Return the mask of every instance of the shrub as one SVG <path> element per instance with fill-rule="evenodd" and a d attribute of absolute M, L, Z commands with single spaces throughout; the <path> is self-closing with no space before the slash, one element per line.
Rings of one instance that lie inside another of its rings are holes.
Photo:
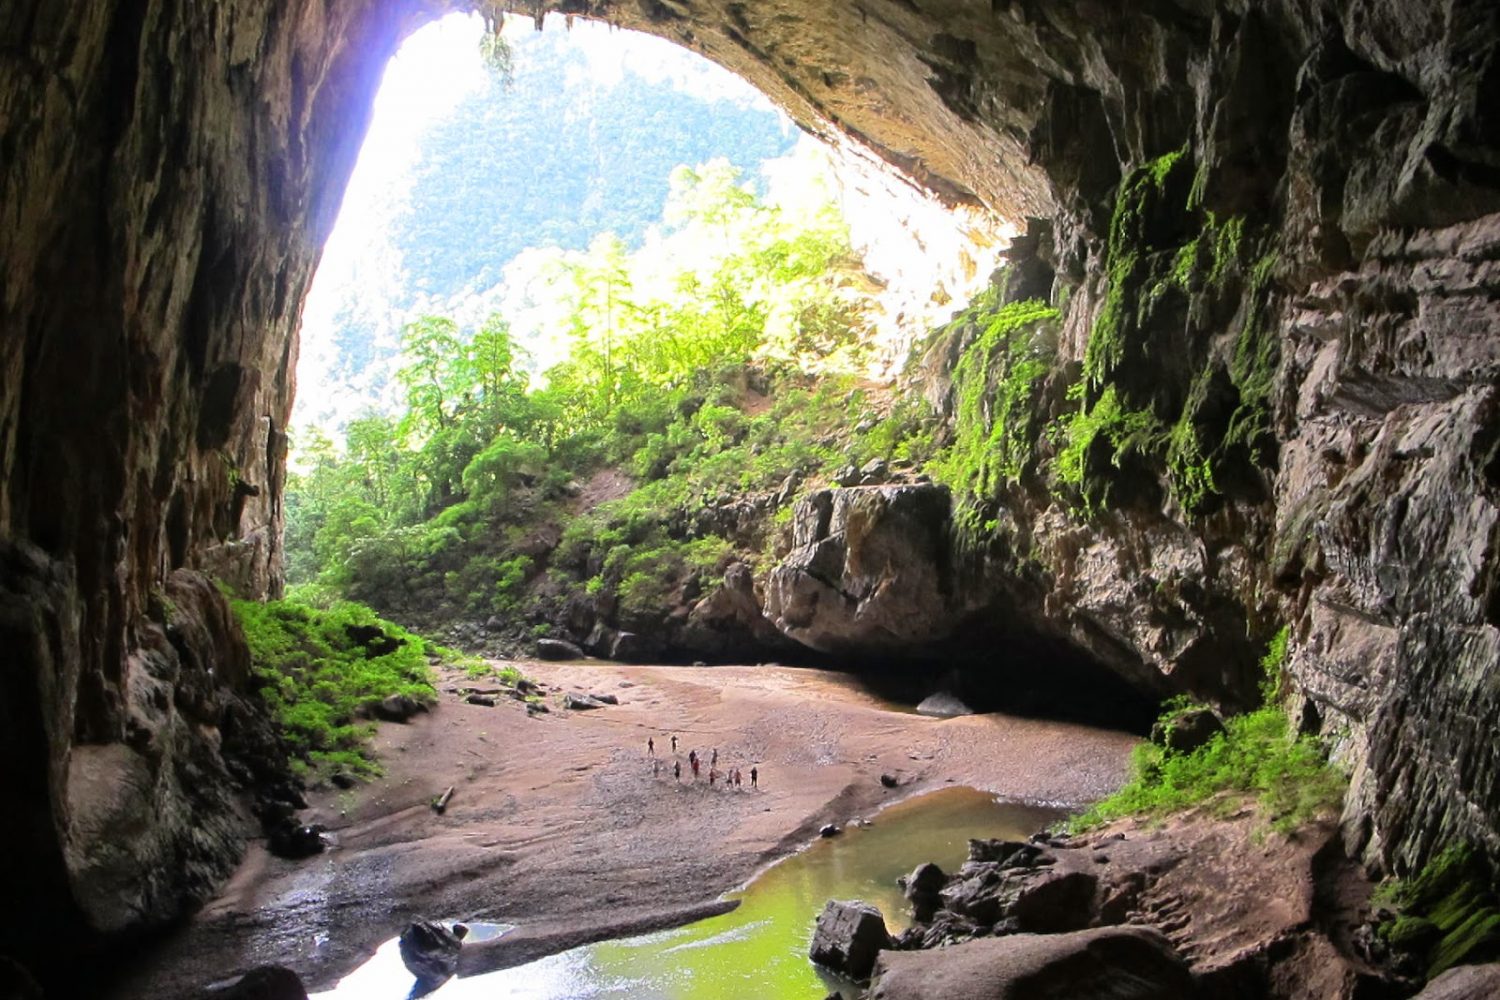
<path fill-rule="evenodd" d="M 367 745 L 373 726 L 361 719 L 364 711 L 391 695 L 405 695 L 427 704 L 434 700 L 433 678 L 427 660 L 429 653 L 454 657 L 452 653 L 376 616 L 367 606 L 342 601 L 325 610 L 287 600 L 266 602 L 236 601 L 231 603 L 245 633 L 252 657 L 253 672 L 295 755 L 316 770 L 345 769 L 364 776 L 379 772 Z"/>
<path fill-rule="evenodd" d="M 1336 810 L 1341 802 L 1346 778 L 1328 763 L 1317 741 L 1293 733 L 1284 712 L 1275 700 L 1289 633 L 1285 628 L 1272 639 L 1262 665 L 1268 674 L 1263 690 L 1269 702 L 1260 709 L 1225 720 L 1225 731 L 1194 751 L 1181 754 L 1149 742 L 1138 746 L 1132 754 L 1132 779 L 1117 792 L 1069 820 L 1070 829 L 1086 830 L 1129 815 L 1160 815 L 1196 805 L 1226 792 L 1255 796 L 1274 830 L 1284 833 Z M 1170 703 L 1161 724 L 1168 727 L 1182 704 Z"/>

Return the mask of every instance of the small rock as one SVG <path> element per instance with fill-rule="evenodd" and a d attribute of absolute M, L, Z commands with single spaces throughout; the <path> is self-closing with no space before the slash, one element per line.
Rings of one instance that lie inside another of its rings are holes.
<path fill-rule="evenodd" d="M 916 711 L 920 714 L 933 717 L 945 718 L 970 715 L 974 714 L 972 709 L 955 696 L 947 692 L 939 692 L 931 695 L 921 701 L 916 707 Z"/>
<path fill-rule="evenodd" d="M 404 964 L 421 984 L 432 985 L 446 981 L 456 973 L 459 953 L 467 928 L 460 924 L 451 929 L 435 922 L 419 920 L 409 925 L 399 938 L 399 951 Z"/>
<path fill-rule="evenodd" d="M 550 710 L 546 704 L 539 702 L 530 702 L 526 704 L 526 708 L 528 715 L 550 714 Z"/>
<path fill-rule="evenodd" d="M 397 722 L 405 722 L 418 712 L 422 708 L 421 704 L 414 699 L 406 695 L 395 694 L 386 697 L 373 706 L 373 711 L 376 717 L 384 721 Z"/>
<path fill-rule="evenodd" d="M 334 786 L 340 789 L 346 790 L 354 787 L 357 783 L 357 778 L 349 773 L 340 771 L 332 774 L 329 779 Z"/>
<path fill-rule="evenodd" d="M 304 985 L 296 973 L 284 967 L 269 965 L 252 969 L 239 979 L 222 989 L 217 989 L 208 995 L 215 1000 L 308 1000 Z M 0 995 L 11 996 L 1 990 Z"/>
<path fill-rule="evenodd" d="M 880 950 L 890 947 L 891 940 L 881 913 L 877 908 L 861 901 L 830 901 L 825 906 L 818 918 L 809 952 L 812 961 L 856 980 L 867 980 Z"/>
<path fill-rule="evenodd" d="M 1189 753 L 1207 744 L 1217 735 L 1224 732 L 1224 726 L 1213 710 L 1204 706 L 1179 711 L 1164 720 L 1156 723 L 1152 730 L 1151 737 L 1153 741 L 1171 751 L 1178 753 Z"/>
<path fill-rule="evenodd" d="M 842 832 L 840 827 L 833 823 L 829 823 L 820 828 L 819 835 L 824 838 L 828 838 L 836 836 Z"/>
<path fill-rule="evenodd" d="M 290 822 L 276 828 L 269 835 L 267 845 L 272 854 L 286 859 L 299 860 L 321 853 L 326 847 L 321 835 L 324 828 L 318 824 L 300 825 Z"/>
<path fill-rule="evenodd" d="M 496 703 L 495 699 L 491 696 L 476 694 L 470 694 L 465 700 L 467 704 L 486 707 L 494 707 Z"/>
<path fill-rule="evenodd" d="M 589 692 L 588 697 L 603 704 L 614 706 L 619 704 L 619 700 L 617 696 L 613 694 L 605 693 Z"/>
<path fill-rule="evenodd" d="M 898 776 L 890 772 L 886 772 L 881 774 L 879 779 L 882 786 L 889 789 L 893 789 L 899 786 L 900 782 Z"/>
<path fill-rule="evenodd" d="M 484 624 L 485 631 L 496 632 L 503 631 L 506 626 L 506 622 L 498 616 L 491 616 Z"/>

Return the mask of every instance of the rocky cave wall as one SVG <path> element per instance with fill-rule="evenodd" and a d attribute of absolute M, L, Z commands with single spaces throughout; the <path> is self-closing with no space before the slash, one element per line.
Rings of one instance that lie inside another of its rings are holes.
<path fill-rule="evenodd" d="M 1409 864 L 1460 835 L 1500 854 L 1496 721 L 1496 271 L 1500 248 L 1500 69 L 1495 5 L 1481 0 L 998 2 L 871 0 L 850 4 L 713 0 L 566 0 L 546 6 L 657 33 L 703 52 L 753 81 L 810 128 L 852 137 L 947 199 L 1037 220 L 1026 266 L 1061 312 L 1058 358 L 1069 377 L 1090 366 L 1089 340 L 1124 307 L 1137 316 L 1089 392 L 1111 381 L 1165 409 L 1185 410 L 1198 373 L 1222 370 L 1237 393 L 1235 348 L 1251 321 L 1269 333 L 1273 378 L 1263 393 L 1270 439 L 1221 467 L 1223 496 L 1200 510 L 1178 504 L 1162 470 L 1144 469 L 1141 492 L 1088 518 L 1029 489 L 998 497 L 999 546 L 984 571 L 1013 607 L 1144 681 L 1239 698 L 1262 640 L 1282 621 L 1294 625 L 1292 675 L 1309 706 L 1304 719 L 1338 738 L 1356 773 L 1348 826 L 1382 859 Z M 224 706 L 243 677 L 241 651 L 209 576 L 258 595 L 276 588 L 282 454 L 297 313 L 362 135 L 380 68 L 407 29 L 458 0 L 218 0 L 19 0 L 0 13 L 0 460 L 0 635 L 11 663 L 0 680 L 0 792 L 10 804 L 0 850 L 14 895 L 0 938 L 24 953 L 37 937 L 157 925 L 201 897 L 234 860 L 233 801 L 204 788 L 225 785 Z M 1246 220 L 1264 268 L 1245 267 L 1228 291 L 1154 295 L 1153 262 L 1210 218 Z M 1122 188 L 1147 184 L 1185 213 L 1142 221 L 1137 251 L 1110 238 Z M 1199 447 L 1228 432 L 1206 411 L 1191 430 Z"/>
<path fill-rule="evenodd" d="M 47 975 L 45 952 L 67 950 L 71 964 L 103 937 L 161 925 L 208 896 L 239 859 L 245 832 L 232 787 L 256 765 L 235 759 L 257 724 L 243 640 L 213 579 L 254 597 L 279 589 L 282 484 L 298 315 L 313 265 L 334 219 L 384 63 L 422 12 L 418 3 L 152 0 L 17 0 L 0 11 L 0 655 L 1 864 L 8 905 L 0 923 L 0 951 L 22 955 Z"/>

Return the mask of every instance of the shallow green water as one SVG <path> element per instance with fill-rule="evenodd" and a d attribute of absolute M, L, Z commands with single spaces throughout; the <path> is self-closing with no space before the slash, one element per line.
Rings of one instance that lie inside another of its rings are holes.
<path fill-rule="evenodd" d="M 950 872 L 965 859 L 969 837 L 1023 838 L 1061 815 L 1053 810 L 996 802 L 992 796 L 964 788 L 951 788 L 913 799 L 880 813 L 872 826 L 818 842 L 760 874 L 743 890 L 728 895 L 743 901 L 735 911 L 672 930 L 585 946 L 512 969 L 450 982 L 431 995 L 442 1000 L 711 1000 L 820 1000 L 841 983 L 814 966 L 806 957 L 814 918 L 828 899 L 863 899 L 880 907 L 892 932 L 907 926 L 907 909 L 895 880 L 923 861 L 934 860 Z M 347 977 L 336 990 L 318 996 L 332 1000 L 383 1000 L 403 997 L 410 982 L 391 941 L 364 967 Z"/>

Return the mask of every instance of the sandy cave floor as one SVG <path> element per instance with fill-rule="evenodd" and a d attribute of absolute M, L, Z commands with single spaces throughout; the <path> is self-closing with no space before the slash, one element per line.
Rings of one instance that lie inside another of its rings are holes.
<path fill-rule="evenodd" d="M 406 724 L 382 724 L 374 742 L 386 775 L 354 789 L 313 792 L 305 819 L 328 827 L 329 851 L 300 863 L 274 858 L 257 841 L 222 894 L 135 969 L 112 995 L 117 998 L 186 996 L 258 964 L 282 964 L 299 971 L 312 990 L 327 988 L 414 917 L 492 920 L 520 925 L 484 961 L 498 968 L 586 941 L 652 929 L 702 914 L 719 895 L 813 838 L 820 825 L 873 815 L 883 804 L 951 784 L 967 785 L 1023 801 L 1076 805 L 1104 795 L 1123 780 L 1134 736 L 1068 724 L 991 715 L 939 720 L 894 709 L 837 672 L 771 666 L 673 667 L 537 663 L 520 666 L 547 689 L 551 714 L 528 717 L 522 703 L 502 696 L 494 708 L 467 704 L 451 688 L 492 686 L 452 671 L 440 678 L 438 707 Z M 621 704 L 585 713 L 561 709 L 564 690 L 615 694 Z M 707 786 L 707 757 L 717 747 L 721 769 L 741 767 L 746 787 L 737 792 Z M 671 778 L 671 734 L 678 735 L 683 781 Z M 688 750 L 706 758 L 700 781 L 689 781 Z M 428 804 L 451 784 L 456 790 L 444 815 Z M 662 772 L 654 777 L 647 738 L 654 737 Z M 748 789 L 751 764 L 759 768 L 761 789 Z M 883 788 L 881 773 L 898 775 L 899 788 Z"/>

